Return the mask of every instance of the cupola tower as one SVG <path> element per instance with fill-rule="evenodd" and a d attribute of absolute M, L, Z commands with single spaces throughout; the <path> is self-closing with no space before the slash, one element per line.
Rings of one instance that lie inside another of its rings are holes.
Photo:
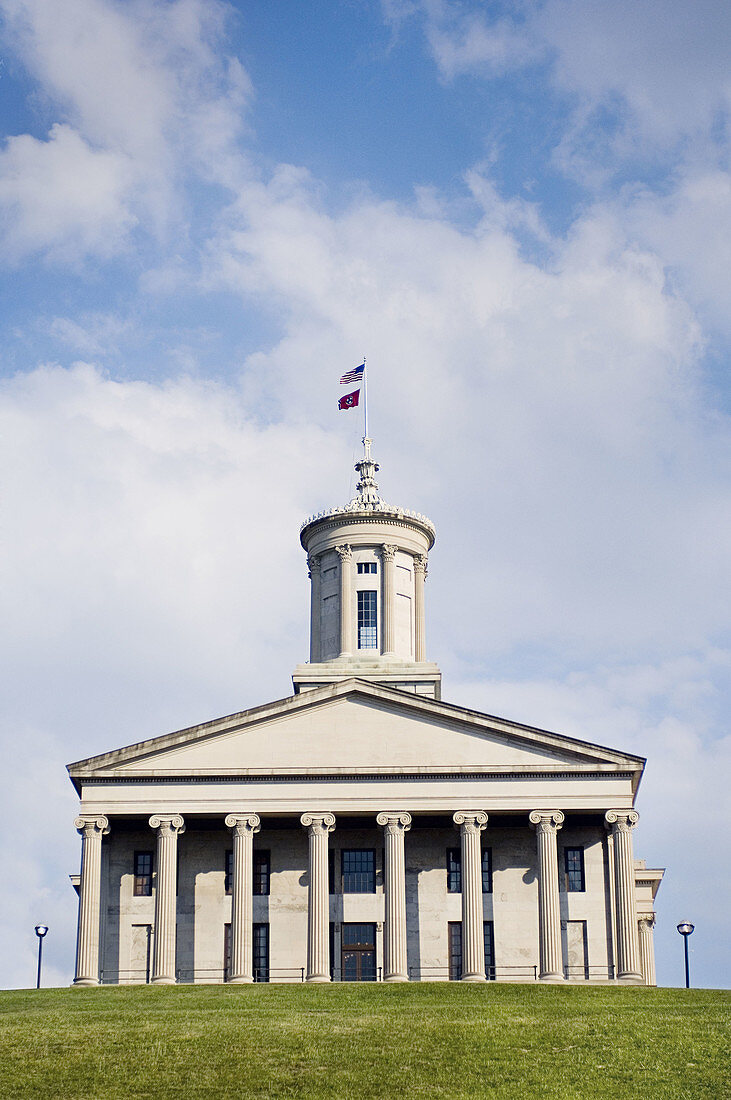
<path fill-rule="evenodd" d="M 428 553 L 435 541 L 435 529 L 426 516 L 387 504 L 381 499 L 375 476 L 380 467 L 371 457 L 371 439 L 364 438 L 364 457 L 354 466 L 359 476 L 355 496 L 347 505 L 325 511 L 307 520 L 300 531 L 301 544 L 307 553 L 311 588 L 310 661 L 297 667 L 293 675 L 294 693 L 353 677 L 377 681 L 422 695 L 440 699 L 441 673 L 436 664 L 426 661 L 425 586 Z"/>

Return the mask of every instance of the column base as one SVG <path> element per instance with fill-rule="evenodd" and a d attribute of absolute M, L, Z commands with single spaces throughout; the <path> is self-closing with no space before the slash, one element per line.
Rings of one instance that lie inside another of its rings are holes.
<path fill-rule="evenodd" d="M 226 984 L 253 984 L 253 976 L 237 975 L 229 978 Z"/>
<path fill-rule="evenodd" d="M 316 975 L 308 975 L 305 979 L 307 983 L 314 984 L 327 984 L 331 983 L 331 979 L 329 975 L 314 974 Z"/>
<path fill-rule="evenodd" d="M 646 984 L 642 974 L 638 972 L 628 972 L 618 975 L 617 981 L 629 984 Z"/>
<path fill-rule="evenodd" d="M 476 973 L 472 974 L 466 974 L 462 976 L 460 980 L 463 982 L 486 982 L 486 978 L 485 974 Z"/>
<path fill-rule="evenodd" d="M 162 975 L 164 976 L 153 977 L 151 980 L 151 984 L 156 985 L 172 985 L 177 984 L 176 978 L 170 976 Z"/>
<path fill-rule="evenodd" d="M 402 983 L 407 982 L 410 980 L 408 976 L 404 974 L 393 974 L 384 977 L 383 981 L 389 983 L 400 982 Z"/>
<path fill-rule="evenodd" d="M 565 977 L 563 973 L 557 972 L 549 972 L 544 974 L 539 974 L 539 980 L 546 982 L 561 983 L 565 982 Z"/>
<path fill-rule="evenodd" d="M 74 979 L 71 986 L 73 988 L 79 988 L 96 987 L 100 985 L 100 981 L 98 979 L 91 977 L 82 977 Z"/>

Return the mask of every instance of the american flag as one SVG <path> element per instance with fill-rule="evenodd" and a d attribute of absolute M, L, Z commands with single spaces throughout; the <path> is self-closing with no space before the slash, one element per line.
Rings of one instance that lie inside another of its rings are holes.
<path fill-rule="evenodd" d="M 356 384 L 362 381 L 365 369 L 365 361 L 363 364 L 345 373 L 340 380 L 340 384 Z"/>

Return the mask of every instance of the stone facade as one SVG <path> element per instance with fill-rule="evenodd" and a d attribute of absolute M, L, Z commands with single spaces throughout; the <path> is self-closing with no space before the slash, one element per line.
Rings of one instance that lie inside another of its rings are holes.
<path fill-rule="evenodd" d="M 654 899 L 663 874 L 634 859 L 635 800 L 644 765 L 642 758 L 442 702 L 440 669 L 426 660 L 425 579 L 435 529 L 425 517 L 386 505 L 380 498 L 367 440 L 356 497 L 348 505 L 313 518 L 301 530 L 311 582 L 311 660 L 293 673 L 294 696 L 68 766 L 82 803 L 76 825 L 82 837 L 76 983 L 382 980 L 655 982 L 653 945 Z"/>

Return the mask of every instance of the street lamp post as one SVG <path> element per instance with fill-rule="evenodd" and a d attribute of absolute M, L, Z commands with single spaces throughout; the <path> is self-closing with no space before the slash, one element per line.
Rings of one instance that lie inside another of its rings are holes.
<path fill-rule="evenodd" d="M 43 940 L 48 932 L 48 926 L 42 924 L 35 926 L 35 932 L 38 938 L 38 953 L 37 976 L 37 983 L 36 988 L 40 990 L 41 980 L 42 950 Z"/>
<path fill-rule="evenodd" d="M 694 932 L 694 925 L 689 922 L 682 922 L 677 925 L 677 930 L 683 938 L 684 944 L 685 968 L 685 986 L 687 990 L 690 986 L 689 975 L 689 961 L 688 942 L 689 936 Z"/>

